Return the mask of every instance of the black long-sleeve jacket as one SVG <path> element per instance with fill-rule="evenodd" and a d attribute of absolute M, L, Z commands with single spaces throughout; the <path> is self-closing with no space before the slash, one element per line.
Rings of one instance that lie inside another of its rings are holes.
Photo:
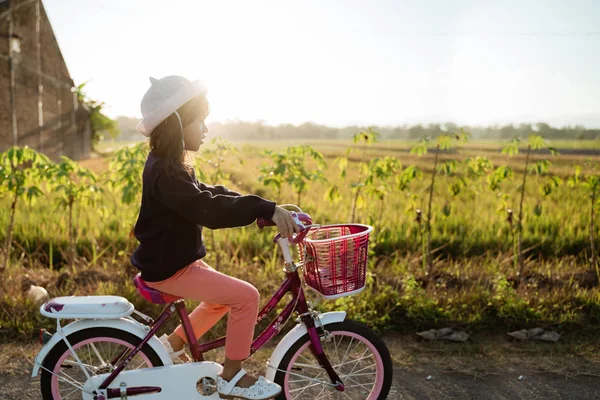
<path fill-rule="evenodd" d="M 220 186 L 210 186 L 198 181 L 193 173 L 188 173 L 184 168 L 174 168 L 167 173 L 164 160 L 150 152 L 144 167 L 141 207 L 134 232 L 140 244 L 131 257 L 132 264 L 141 271 L 143 280 L 154 282 L 165 280 L 194 261 L 203 258 L 207 253 L 202 237 L 202 227 L 216 229 L 249 225 L 260 217 L 271 219 L 275 209 L 275 203 L 254 195 L 243 195 Z"/>

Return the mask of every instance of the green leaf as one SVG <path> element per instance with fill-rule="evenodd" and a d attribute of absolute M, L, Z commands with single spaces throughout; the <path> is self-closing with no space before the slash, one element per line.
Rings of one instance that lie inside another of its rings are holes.
<path fill-rule="evenodd" d="M 533 150 L 537 150 L 543 148 L 544 144 L 544 140 L 541 136 L 537 135 L 530 135 L 529 138 L 529 144 Z"/>
<path fill-rule="evenodd" d="M 361 195 L 359 195 L 356 202 L 356 207 L 357 209 L 361 209 L 365 206 L 365 202 L 363 196 Z"/>
<path fill-rule="evenodd" d="M 447 150 L 451 148 L 451 143 L 452 138 L 450 136 L 444 135 L 439 135 L 437 139 L 438 145 L 441 150 Z"/>
<path fill-rule="evenodd" d="M 427 147 L 423 145 L 417 145 L 410 149 L 410 154 L 416 154 L 417 156 L 421 156 L 427 153 Z"/>
<path fill-rule="evenodd" d="M 520 138 L 516 137 L 510 140 L 507 146 L 502 149 L 501 153 L 504 154 L 508 154 L 509 156 L 513 156 L 519 153 Z"/>
<path fill-rule="evenodd" d="M 324 200 L 329 201 L 335 204 L 341 200 L 341 195 L 338 187 L 334 185 L 327 190 L 324 196 Z"/>
<path fill-rule="evenodd" d="M 451 205 L 449 203 L 445 203 L 443 207 L 442 208 L 442 214 L 446 217 L 450 216 L 451 212 Z"/>

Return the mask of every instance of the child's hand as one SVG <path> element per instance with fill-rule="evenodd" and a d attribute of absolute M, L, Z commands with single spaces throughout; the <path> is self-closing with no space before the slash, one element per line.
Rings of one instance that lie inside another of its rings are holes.
<path fill-rule="evenodd" d="M 278 227 L 282 237 L 287 238 L 300 231 L 300 227 L 295 223 L 292 217 L 290 212 L 278 206 L 277 206 L 273 215 L 272 220 Z"/>

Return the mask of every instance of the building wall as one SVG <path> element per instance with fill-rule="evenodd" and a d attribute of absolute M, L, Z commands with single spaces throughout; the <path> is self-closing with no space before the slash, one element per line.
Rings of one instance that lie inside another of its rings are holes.
<path fill-rule="evenodd" d="M 15 56 L 15 87 L 18 138 L 17 145 L 22 146 L 26 145 L 42 152 L 55 160 L 64 155 L 75 160 L 88 157 L 91 149 L 91 129 L 89 129 L 89 113 L 77 102 L 72 90 L 74 85 L 69 73 L 41 1 L 39 9 L 40 13 L 39 52 L 38 57 L 38 36 L 36 32 L 36 1 L 12 0 L 14 34 L 21 39 L 21 52 Z M 12 111 L 10 101 L 10 71 L 8 57 L 8 20 L 3 16 L 0 21 L 0 152 L 13 145 L 12 122 Z M 8 11 L 7 1 L 0 8 L 0 16 Z M 41 114 L 38 107 L 39 90 L 41 90 Z M 41 74 L 37 72 L 41 63 Z M 40 115 L 42 119 L 40 128 Z"/>

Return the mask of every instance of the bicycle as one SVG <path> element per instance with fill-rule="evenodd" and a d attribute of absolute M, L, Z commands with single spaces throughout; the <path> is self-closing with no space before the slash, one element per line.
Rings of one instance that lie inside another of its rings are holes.
<path fill-rule="evenodd" d="M 55 298 L 42 305 L 39 310 L 43 315 L 58 320 L 55 334 L 40 330 L 43 347 L 35 359 L 32 378 L 41 373 L 40 383 L 43 400 L 65 400 L 79 398 L 86 400 L 126 399 L 133 397 L 143 399 L 220 399 L 216 389 L 216 376 L 222 369 L 221 364 L 204 360 L 202 354 L 225 345 L 225 337 L 201 344 L 197 342 L 182 298 L 160 292 L 147 286 L 138 273 L 134 280 L 137 290 L 147 301 L 167 305 L 158 318 L 154 319 L 140 312 L 125 298 L 116 296 L 76 296 Z M 278 343 L 267 364 L 266 378 L 276 382 L 284 389 L 276 400 L 291 399 L 386 399 L 392 380 L 392 364 L 389 351 L 378 335 L 366 326 L 347 319 L 345 311 L 318 313 L 306 298 L 303 286 L 307 286 L 328 300 L 360 293 L 365 286 L 368 238 L 373 227 L 356 224 L 346 224 L 322 226 L 313 224 L 311 217 L 297 208 L 293 214 L 295 221 L 302 229 L 297 235 L 288 239 L 277 234 L 273 240 L 282 250 L 286 277 L 282 285 L 258 314 L 257 324 L 265 319 L 289 291 L 293 297 L 284 308 L 254 340 L 251 349 L 251 355 L 280 332 L 295 311 L 298 315 L 295 326 Z M 174 364 L 166 350 L 155 334 L 172 314 L 177 314 L 185 331 L 192 361 L 184 364 Z M 289 244 L 299 245 L 300 262 L 295 264 Z M 274 224 L 270 221 L 258 220 L 259 229 Z M 75 319 L 69 325 L 61 326 L 61 319 Z M 301 277 L 298 271 L 301 267 L 304 271 Z M 144 324 L 131 316 L 136 315 Z"/>

